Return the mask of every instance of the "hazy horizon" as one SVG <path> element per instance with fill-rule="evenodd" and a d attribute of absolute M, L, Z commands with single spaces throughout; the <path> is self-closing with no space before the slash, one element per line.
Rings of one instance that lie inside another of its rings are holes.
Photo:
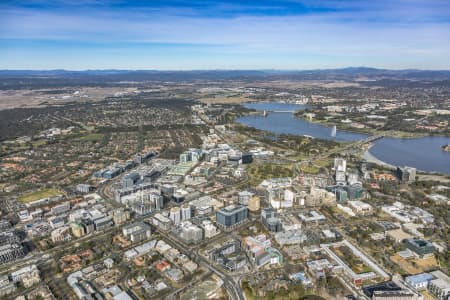
<path fill-rule="evenodd" d="M 57 71 L 64 72 L 105 72 L 110 71 L 125 72 L 127 71 L 134 72 L 206 72 L 236 71 L 237 72 L 241 71 L 270 72 L 297 72 L 320 71 L 349 70 L 347 69 L 371 69 L 379 71 L 441 71 L 445 72 L 450 71 L 450 68 L 446 69 L 436 69 L 414 68 L 382 68 L 362 66 L 346 66 L 348 67 L 330 68 L 325 67 L 321 68 L 301 69 L 284 69 L 278 68 L 266 69 L 256 69 L 247 68 L 249 69 L 240 68 L 242 69 L 233 68 L 225 69 L 227 68 L 195 69 L 151 69 L 147 68 L 137 69 L 117 68 L 89 69 L 67 69 L 63 68 L 43 69 L 24 68 L 6 69 L 0 68 L 0 71 L 8 71 L 15 72 L 13 71 L 24 72 L 28 71 L 33 72 L 40 72 L 38 71 L 47 72 Z"/>

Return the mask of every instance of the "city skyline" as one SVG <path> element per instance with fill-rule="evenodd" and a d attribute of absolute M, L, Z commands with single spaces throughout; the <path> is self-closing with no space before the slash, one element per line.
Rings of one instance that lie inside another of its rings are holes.
<path fill-rule="evenodd" d="M 446 57 L 450 53 L 449 22 L 450 3 L 443 1 L 379 1 L 375 3 L 360 1 L 249 1 L 244 4 L 234 1 L 153 1 L 149 3 L 142 1 L 78 1 L 76 5 L 68 1 L 57 1 L 51 4 L 36 0 L 23 3 L 19 1 L 4 1 L 0 6 L 0 10 L 5 17 L 0 22 L 0 69 L 67 69 L 74 70 L 97 69 L 148 69 L 171 70 L 212 69 L 271 69 L 294 70 L 338 68 L 353 66 L 362 66 L 392 69 L 450 69 L 450 63 Z"/>

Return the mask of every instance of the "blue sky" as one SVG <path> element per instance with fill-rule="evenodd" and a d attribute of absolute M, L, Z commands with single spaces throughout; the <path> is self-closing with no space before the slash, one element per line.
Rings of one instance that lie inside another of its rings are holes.
<path fill-rule="evenodd" d="M 173 70 L 206 69 L 306 69 L 363 66 L 397 69 L 413 68 L 428 69 L 450 69 L 450 0 L 375 0 L 367 1 L 345 0 L 321 0 L 311 1 L 301 0 L 217 1 L 195 0 L 188 1 L 176 0 L 155 1 L 89 0 L 0 0 L 0 69 L 150 69 Z"/>

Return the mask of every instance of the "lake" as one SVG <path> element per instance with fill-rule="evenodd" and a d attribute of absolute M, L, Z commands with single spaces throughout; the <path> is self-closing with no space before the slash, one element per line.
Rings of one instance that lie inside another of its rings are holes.
<path fill-rule="evenodd" d="M 374 146 L 370 148 L 370 152 L 373 156 L 382 161 L 395 166 L 410 166 L 424 171 L 445 173 L 450 174 L 450 153 L 441 150 L 441 146 L 445 144 L 450 144 L 450 137 L 431 136 L 427 137 L 406 139 L 396 138 L 383 138 L 374 142 Z M 365 138 L 369 135 L 359 133 L 337 130 L 335 139 L 331 135 L 331 127 L 313 123 L 307 121 L 294 116 L 293 111 L 302 110 L 308 107 L 304 105 L 273 102 L 260 102 L 258 103 L 249 103 L 243 104 L 244 107 L 261 111 L 266 110 L 269 114 L 265 117 L 261 115 L 250 115 L 241 117 L 236 120 L 238 123 L 277 134 L 282 134 L 305 135 L 321 139 L 325 139 L 346 142 L 360 140 Z M 275 112 L 277 111 L 291 111 L 289 112 Z"/>

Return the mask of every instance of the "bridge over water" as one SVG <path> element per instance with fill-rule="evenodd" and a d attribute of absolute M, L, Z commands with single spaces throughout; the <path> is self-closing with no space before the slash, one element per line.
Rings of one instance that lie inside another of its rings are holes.
<path fill-rule="evenodd" d="M 373 142 L 384 137 L 384 135 L 382 134 L 375 134 L 377 135 L 370 136 L 367 138 L 363 140 L 358 141 L 358 143 L 363 144 L 364 144 L 368 143 Z"/>
<path fill-rule="evenodd" d="M 297 111 L 295 110 L 265 110 L 266 113 L 294 113 Z"/>
<path fill-rule="evenodd" d="M 346 150 L 356 147 L 360 147 L 364 145 L 375 141 L 384 137 L 384 134 L 375 134 L 377 135 L 370 136 L 362 140 L 358 140 L 340 147 L 330 150 L 322 154 L 315 156 L 314 158 L 296 162 L 294 165 L 294 172 L 297 174 L 303 173 L 299 170 L 301 170 L 301 165 L 303 164 L 307 164 L 314 165 L 314 162 L 328 157 L 332 155 L 337 153 L 341 153 Z"/>

